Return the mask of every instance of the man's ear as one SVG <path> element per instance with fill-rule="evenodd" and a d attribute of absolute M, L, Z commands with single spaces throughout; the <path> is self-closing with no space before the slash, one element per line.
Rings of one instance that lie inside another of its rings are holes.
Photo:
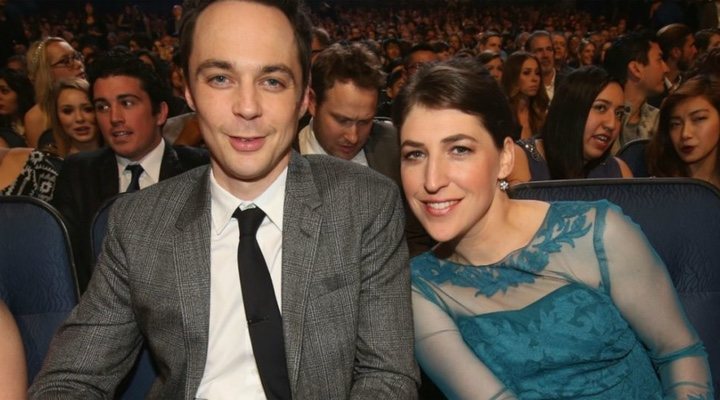
<path fill-rule="evenodd" d="M 308 85 L 308 87 L 304 90 L 302 97 L 300 101 L 300 107 L 298 116 L 298 120 L 300 119 L 304 116 L 308 109 L 309 101 L 309 94 L 311 90 Z"/>
<path fill-rule="evenodd" d="M 514 159 L 515 153 L 514 142 L 511 137 L 506 137 L 503 142 L 503 146 L 500 150 L 500 166 L 497 179 L 505 179 L 512 173 L 514 166 Z"/>
<path fill-rule="evenodd" d="M 308 110 L 310 114 L 314 117 L 315 117 L 317 109 L 317 99 L 315 93 L 313 89 L 309 88 L 308 93 Z"/>
<path fill-rule="evenodd" d="M 162 126 L 164 125 L 166 121 L 168 116 L 169 110 L 168 104 L 164 101 L 160 103 L 160 107 L 158 112 L 156 115 L 156 125 L 158 126 Z"/>
<path fill-rule="evenodd" d="M 197 111 L 195 106 L 194 101 L 188 82 L 185 82 L 185 87 L 184 96 L 188 105 L 193 111 Z"/>
<path fill-rule="evenodd" d="M 643 67 L 644 67 L 640 62 L 636 61 L 632 61 L 627 65 L 628 80 L 632 79 L 634 81 L 638 81 L 642 78 L 642 74 L 644 69 Z"/>

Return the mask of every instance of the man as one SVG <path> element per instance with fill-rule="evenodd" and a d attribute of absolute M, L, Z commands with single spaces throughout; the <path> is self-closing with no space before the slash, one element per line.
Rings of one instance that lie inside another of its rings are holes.
<path fill-rule="evenodd" d="M 331 46 L 318 57 L 312 67 L 311 76 L 311 89 L 309 95 L 309 109 L 312 119 L 298 134 L 298 148 L 302 154 L 325 154 L 366 166 L 390 178 L 401 188 L 400 171 L 400 149 L 396 131 L 391 124 L 374 120 L 378 103 L 379 93 L 385 83 L 385 77 L 379 61 L 375 55 L 364 46 L 358 44 L 347 46 L 337 44 Z M 415 255 L 428 249 L 433 244 L 413 215 L 407 215 L 408 222 L 406 233 L 411 254 Z"/>
<path fill-rule="evenodd" d="M 422 42 L 411 47 L 404 60 L 406 75 L 406 81 L 410 79 L 423 65 L 439 61 L 439 58 L 430 44 Z"/>
<path fill-rule="evenodd" d="M 93 152 L 81 153 L 67 157 L 57 180 L 53 203 L 63 216 L 70 235 L 80 288 L 84 290 L 90 277 L 94 260 L 90 250 L 91 224 L 95 214 L 105 201 L 120 193 L 141 189 L 208 162 L 207 154 L 203 150 L 182 147 L 174 148 L 162 140 L 161 129 L 167 118 L 169 89 L 149 66 L 129 55 L 116 54 L 98 58 L 89 72 L 97 122 L 107 147 Z"/>
<path fill-rule="evenodd" d="M 555 90 L 565 77 L 560 75 L 555 67 L 555 52 L 552 40 L 550 34 L 546 31 L 535 31 L 529 36 L 525 45 L 526 50 L 536 56 L 540 63 L 543 83 L 549 100 L 552 101 Z"/>
<path fill-rule="evenodd" d="M 149 397 L 167 399 L 287 399 L 351 399 L 412 398 L 416 396 L 417 374 L 413 359 L 413 337 L 406 249 L 403 240 L 403 216 L 399 192 L 393 182 L 360 166 L 330 157 L 303 157 L 290 150 L 298 119 L 307 106 L 310 59 L 311 26 L 307 14 L 292 1 L 227 1 L 186 2 L 180 49 L 187 83 L 186 98 L 197 114 L 202 135 L 211 153 L 211 168 L 198 169 L 116 201 L 110 216 L 104 251 L 87 292 L 54 341 L 43 369 L 31 389 L 31 398 L 108 397 L 131 366 L 144 338 L 160 369 Z"/>
<path fill-rule="evenodd" d="M 312 32 L 311 50 L 312 58 L 311 58 L 313 63 L 320 52 L 321 52 L 326 48 L 332 43 L 329 33 L 324 29 L 320 27 L 313 27 Z"/>
<path fill-rule="evenodd" d="M 604 66 L 608 73 L 616 79 L 623 85 L 627 109 L 619 139 L 616 143 L 616 148 L 623 145 L 633 139 L 649 137 L 656 130 L 659 110 L 646 102 L 649 97 L 660 94 L 664 89 L 664 76 L 668 69 L 662 57 L 662 52 L 654 36 L 644 33 L 631 33 L 619 37 L 606 52 Z"/>
<path fill-rule="evenodd" d="M 697 50 L 693 33 L 690 28 L 683 24 L 676 23 L 665 26 L 657 32 L 657 40 L 663 54 L 663 58 L 668 67 L 668 71 L 665 75 L 665 88 L 668 93 L 676 89 L 680 85 L 683 73 L 691 66 L 695 59 L 697 54 Z"/>
<path fill-rule="evenodd" d="M 478 43 L 478 54 L 484 51 L 492 51 L 498 54 L 502 54 L 502 36 L 498 32 L 492 31 L 485 31 L 480 37 Z"/>
<path fill-rule="evenodd" d="M 551 34 L 553 46 L 554 54 L 555 65 L 555 69 L 561 76 L 565 76 L 573 70 L 568 64 L 568 53 L 567 40 L 562 32 L 555 32 Z"/>

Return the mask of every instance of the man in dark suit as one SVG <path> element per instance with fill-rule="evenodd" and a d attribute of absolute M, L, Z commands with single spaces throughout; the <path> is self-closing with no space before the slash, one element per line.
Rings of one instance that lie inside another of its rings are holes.
<path fill-rule="evenodd" d="M 95 214 L 105 201 L 120 193 L 137 190 L 174 176 L 208 162 L 207 153 L 203 150 L 188 148 L 173 148 L 162 139 L 161 130 L 167 116 L 166 96 L 169 91 L 150 67 L 128 55 L 117 54 L 102 57 L 95 62 L 90 73 L 93 100 L 96 111 L 96 119 L 107 147 L 93 152 L 81 153 L 68 157 L 57 180 L 53 203 L 65 220 L 71 239 L 80 289 L 84 289 L 90 277 L 94 261 L 90 248 L 91 224 Z M 134 183 L 132 168 L 140 167 Z"/>
<path fill-rule="evenodd" d="M 543 84 L 546 90 L 549 100 L 552 101 L 555 91 L 565 78 L 556 67 L 555 62 L 555 51 L 550 32 L 539 30 L 533 32 L 528 38 L 524 49 L 534 55 L 538 58 L 541 67 Z"/>
<path fill-rule="evenodd" d="M 145 341 L 160 370 L 148 398 L 177 399 L 390 399 L 411 399 L 417 397 L 417 369 L 414 362 L 409 272 L 403 234 L 404 221 L 399 190 L 392 181 L 361 166 L 330 157 L 300 155 L 291 150 L 299 116 L 307 109 L 311 30 L 307 15 L 294 1 L 225 1 L 186 2 L 180 50 L 188 83 L 186 98 L 197 114 L 201 132 L 211 154 L 211 168 L 199 168 L 117 200 L 110 214 L 105 245 L 85 296 L 56 335 L 43 368 L 30 391 L 31 398 L 110 398 Z"/>
<path fill-rule="evenodd" d="M 336 44 L 329 47 L 317 56 L 312 65 L 311 76 L 311 88 L 309 96 L 309 111 L 312 117 L 308 125 L 299 132 L 297 146 L 302 154 L 325 154 L 366 166 L 390 178 L 401 187 L 399 141 L 395 129 L 390 122 L 374 120 L 380 91 L 386 81 L 380 61 L 371 51 L 361 44 L 344 45 Z M 406 232 L 411 255 L 415 255 L 428 249 L 433 243 L 414 216 L 409 212 L 405 214 L 409 224 Z"/>

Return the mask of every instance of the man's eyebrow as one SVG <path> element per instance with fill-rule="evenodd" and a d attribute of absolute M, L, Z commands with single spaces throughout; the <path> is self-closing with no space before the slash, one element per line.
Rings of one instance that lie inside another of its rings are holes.
<path fill-rule="evenodd" d="M 208 59 L 210 60 L 203 61 L 197 68 L 195 75 L 199 75 L 204 70 L 212 68 L 217 68 L 223 70 L 229 70 L 232 68 L 232 64 L 226 61 L 214 59 Z"/>
<path fill-rule="evenodd" d="M 273 64 L 265 66 L 261 69 L 261 73 L 265 74 L 276 73 L 281 73 L 287 75 L 294 84 L 295 78 L 293 73 L 290 67 L 284 64 Z"/>

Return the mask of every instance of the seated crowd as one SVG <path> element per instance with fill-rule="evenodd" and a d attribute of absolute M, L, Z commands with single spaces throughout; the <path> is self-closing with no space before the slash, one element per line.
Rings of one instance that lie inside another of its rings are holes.
<path fill-rule="evenodd" d="M 233 369 L 252 365 L 253 376 L 240 386 L 271 398 L 339 396 L 414 398 L 421 377 L 404 352 L 412 343 L 421 368 L 447 398 L 646 398 L 711 399 L 714 387 L 702 341 L 688 322 L 664 265 L 643 234 L 619 208 L 607 202 L 549 203 L 509 199 L 508 187 L 530 181 L 643 176 L 621 158 L 621 148 L 642 140 L 646 176 L 697 178 L 720 189 L 720 22 L 689 18 L 691 11 L 707 12 L 696 4 L 668 21 L 662 4 L 650 8 L 632 27 L 620 11 L 611 21 L 586 11 L 525 5 L 475 7 L 460 1 L 422 9 L 390 8 L 384 11 L 321 4 L 308 15 L 295 2 L 187 1 L 162 18 L 130 5 L 117 14 L 100 14 L 91 3 L 63 19 L 24 17 L 25 30 L 11 48 L 0 74 L 0 195 L 26 195 L 46 201 L 59 211 L 69 234 L 79 288 L 85 295 L 54 341 L 46 364 L 30 392 L 32 398 L 48 398 L 66 391 L 114 391 L 119 382 L 100 382 L 86 376 L 95 367 L 112 376 L 125 373 L 143 335 L 160 363 L 161 382 L 153 386 L 154 396 L 217 398 L 232 392 Z M 260 351 L 253 319 L 223 323 L 215 302 L 225 301 L 250 313 L 243 274 L 234 253 L 245 228 L 227 228 L 228 221 L 261 207 L 256 247 L 265 261 L 263 280 L 271 279 L 264 337 L 284 327 L 288 365 L 268 378 L 264 364 L 277 360 Z M 180 320 L 179 308 L 203 307 L 204 347 L 197 377 L 174 369 L 199 367 L 172 355 L 178 321 L 147 322 L 168 312 Z M 178 293 L 177 305 L 152 309 L 160 294 L 176 296 L 160 278 L 193 287 L 188 277 L 166 271 L 195 256 L 160 240 L 196 245 L 192 229 L 212 238 L 201 256 L 208 271 L 190 301 Z M 24 397 L 28 378 L 21 372 L 22 350 L 12 316 L 0 299 L 0 329 L 9 339 L 0 350 L 0 398 Z M 109 241 L 98 261 L 90 248 L 93 218 L 107 202 L 116 200 Z M 303 287 L 278 280 L 287 255 L 303 263 L 330 265 Z M 82 339 L 115 356 L 117 371 L 100 361 L 73 368 Z M 295 301 L 308 308 L 307 330 L 314 336 L 289 345 Z M 324 357 L 321 333 L 329 321 L 355 329 L 332 326 L 332 358 L 303 370 L 301 357 Z M 231 254 L 237 288 L 216 289 L 228 275 L 215 274 L 219 255 Z M 243 344 L 223 359 L 231 328 L 244 330 Z M 337 376 L 337 388 L 317 389 L 324 376 Z M 281 18 L 272 29 L 257 28 L 263 19 Z M 557 352 L 542 368 L 536 365 L 545 352 Z M 118 307 L 118 321 L 106 315 L 108 303 Z M 122 343 L 114 347 L 96 343 L 106 337 Z M 421 397 L 439 396 L 423 385 Z M 137 210 L 165 206 L 153 215 Z M 347 263 L 361 272 L 349 277 Z M 356 346 L 348 358 L 342 346 Z M 294 234 L 295 247 L 284 244 Z"/>

